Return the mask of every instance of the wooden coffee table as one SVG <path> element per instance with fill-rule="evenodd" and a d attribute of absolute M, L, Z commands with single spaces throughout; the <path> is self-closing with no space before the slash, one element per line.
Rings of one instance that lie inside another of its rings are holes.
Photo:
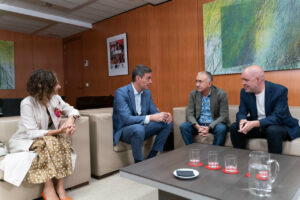
<path fill-rule="evenodd" d="M 221 147 L 205 144 L 196 143 L 191 145 L 166 153 L 160 155 L 156 157 L 121 169 L 120 172 L 121 176 L 145 184 L 155 187 L 159 189 L 159 199 L 162 200 L 166 199 L 170 200 L 175 199 L 202 199 L 207 200 L 211 199 L 234 200 L 262 199 L 297 200 L 300 195 L 300 157 L 274 154 L 271 155 L 271 158 L 276 159 L 280 165 L 280 170 L 277 179 L 273 185 L 272 196 L 268 198 L 263 198 L 257 197 L 249 193 L 248 188 L 248 179 L 245 175 L 248 170 L 248 160 L 250 151 L 246 150 L 236 149 L 229 147 Z M 220 170 L 210 170 L 206 169 L 208 151 L 213 150 L 218 151 L 220 164 L 224 169 L 224 156 L 227 154 L 235 154 L 238 159 L 238 165 L 239 173 L 234 175 L 229 174 L 225 174 Z M 197 178 L 186 180 L 178 179 L 173 175 L 173 171 L 180 168 L 190 168 L 198 170 L 200 174 Z M 191 167 L 188 165 L 189 155 L 189 151 L 195 148 L 200 149 L 201 153 L 201 161 L 204 165 L 200 167 Z"/>

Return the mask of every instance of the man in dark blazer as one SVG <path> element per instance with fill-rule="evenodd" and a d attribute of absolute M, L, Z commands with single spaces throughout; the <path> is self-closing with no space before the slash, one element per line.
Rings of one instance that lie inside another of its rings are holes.
<path fill-rule="evenodd" d="M 264 77 L 264 71 L 258 66 L 253 65 L 244 69 L 241 76 L 243 88 L 240 93 L 240 104 L 238 113 L 236 115 L 236 122 L 232 124 L 230 130 L 232 143 L 235 148 L 245 148 L 247 138 L 266 138 L 268 142 L 268 151 L 271 153 L 275 153 L 282 154 L 282 142 L 285 140 L 292 140 L 300 136 L 300 132 L 298 122 L 298 120 L 292 117 L 289 110 L 287 95 L 288 91 L 286 87 L 266 81 Z"/>
<path fill-rule="evenodd" d="M 143 160 L 143 156 L 142 149 L 144 141 L 155 135 L 157 135 L 151 151 L 147 158 L 151 158 L 156 156 L 157 152 L 162 152 L 166 141 L 173 127 L 171 114 L 166 112 L 159 112 L 152 100 L 151 92 L 148 90 L 152 82 L 151 77 L 151 69 L 143 65 L 137 65 L 132 72 L 132 83 L 129 84 L 120 88 L 115 92 L 113 110 L 113 133 L 114 145 L 117 145 L 120 140 L 125 142 L 131 144 L 133 156 L 136 163 Z"/>
<path fill-rule="evenodd" d="M 198 72 L 196 79 L 196 86 L 197 88 L 190 93 L 189 101 L 188 106 L 186 112 L 186 121 L 180 125 L 181 134 L 186 145 L 193 143 L 193 136 L 198 134 L 204 137 L 206 137 L 210 131 L 214 135 L 213 145 L 223 145 L 227 134 L 227 129 L 230 125 L 229 119 L 228 102 L 227 95 L 225 91 L 212 85 L 213 77 L 209 72 Z"/>

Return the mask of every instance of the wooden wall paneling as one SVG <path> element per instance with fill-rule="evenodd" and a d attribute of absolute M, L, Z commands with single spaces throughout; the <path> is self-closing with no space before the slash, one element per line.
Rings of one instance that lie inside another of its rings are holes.
<path fill-rule="evenodd" d="M 106 43 L 106 39 L 109 37 L 124 33 L 125 32 L 128 34 L 127 37 L 128 52 L 129 72 L 131 68 L 131 61 L 130 57 L 131 53 L 129 48 L 130 34 L 128 31 L 128 15 L 129 14 L 126 13 L 122 14 L 104 21 L 101 23 L 99 25 L 104 32 L 104 40 L 105 48 L 103 52 L 101 52 L 105 55 L 105 59 L 101 61 L 101 67 L 103 67 L 101 77 L 105 77 L 104 78 L 103 80 L 107 80 L 107 82 L 103 82 L 101 78 L 101 84 L 103 84 L 107 85 L 107 89 L 103 95 L 107 95 L 112 94 L 114 95 L 116 89 L 120 87 L 129 83 L 130 79 L 129 75 L 115 76 L 109 77 L 108 74 L 107 54 Z"/>
<path fill-rule="evenodd" d="M 63 57 L 63 46 L 62 39 L 46 37 L 42 36 L 32 36 L 33 38 L 33 64 L 34 70 L 41 69 L 47 69 L 51 70 L 55 72 L 62 87 L 63 88 L 59 91 L 60 95 L 64 95 L 64 78 Z"/>
<path fill-rule="evenodd" d="M 9 98 L 24 97 L 28 95 L 26 89 L 26 83 L 29 76 L 32 72 L 33 70 L 32 37 L 31 35 L 14 32 L 8 31 L 0 30 L 0 40 L 4 40 L 13 41 L 14 43 L 14 55 L 15 61 L 14 59 L 15 69 L 15 89 L 11 90 L 0 90 L 0 98 Z"/>
<path fill-rule="evenodd" d="M 187 4 L 185 1 L 175 0 L 154 8 L 151 16 L 152 24 L 155 28 L 151 28 L 151 40 L 152 48 L 151 61 L 158 72 L 158 98 L 158 107 L 162 110 L 171 112 L 173 107 L 180 106 L 186 106 L 187 104 L 190 91 L 195 88 L 195 80 L 196 74 L 199 70 L 198 36 L 197 21 L 197 1 L 191 1 Z"/>
<path fill-rule="evenodd" d="M 38 68 L 47 68 L 55 71 L 63 87 L 64 74 L 63 73 L 63 63 L 62 40 L 54 38 L 39 36 L 35 36 L 31 34 L 27 34 L 15 32 L 10 31 L 0 30 L 0 40 L 6 40 L 13 41 L 14 43 L 15 74 L 15 90 L 0 90 L 0 98 L 9 98 L 24 97 L 28 96 L 26 88 L 26 83 L 29 77 L 34 70 Z M 63 89 L 62 94 L 63 96 Z"/>
<path fill-rule="evenodd" d="M 109 87 L 107 67 L 106 45 L 106 41 L 104 33 L 94 29 L 86 32 L 82 35 L 83 55 L 82 60 L 88 59 L 89 67 L 83 67 L 83 83 L 89 83 L 89 87 L 84 86 L 83 95 L 86 96 L 101 96 L 105 95 L 109 93 Z"/>
<path fill-rule="evenodd" d="M 129 72 L 128 76 L 127 76 L 124 84 L 129 84 L 132 80 L 132 71 L 135 66 L 140 64 L 148 66 L 152 69 L 152 80 L 153 82 L 150 89 L 151 91 L 153 100 L 156 105 L 157 103 L 157 88 L 156 81 L 157 75 L 156 77 L 157 70 L 152 66 L 150 60 L 150 42 L 149 38 L 150 36 L 149 23 L 149 19 L 150 5 L 145 6 L 141 7 L 130 12 L 126 13 L 127 17 L 127 31 L 128 35 L 127 36 L 128 50 Z M 116 89 L 118 88 L 113 88 Z"/>
<path fill-rule="evenodd" d="M 138 64 L 142 64 L 149 65 L 149 51 L 148 42 L 149 44 L 148 35 L 148 8 L 145 6 L 117 16 L 95 24 L 93 30 L 88 31 L 83 34 L 83 57 L 89 59 L 90 63 L 91 63 L 87 70 L 84 70 L 84 80 L 89 80 L 91 84 L 90 88 L 85 88 L 85 95 L 89 96 L 94 95 L 114 95 L 116 89 L 131 82 L 131 73 L 134 66 Z M 108 74 L 107 53 L 106 44 L 106 38 L 126 32 L 127 34 L 128 57 L 129 67 L 129 74 L 120 76 L 109 77 Z"/>
<path fill-rule="evenodd" d="M 66 87 L 65 92 L 66 100 L 70 105 L 75 106 L 76 104 L 76 98 L 79 97 L 83 96 L 83 88 L 82 73 L 83 69 L 82 58 L 82 49 L 81 38 L 77 39 L 71 40 L 65 43 L 64 44 L 64 55 L 65 63 L 64 61 L 65 87 Z"/>
<path fill-rule="evenodd" d="M 118 88 L 125 85 L 129 84 L 131 81 L 131 76 L 132 70 L 135 66 L 139 64 L 143 64 L 147 66 L 150 64 L 149 59 L 149 45 L 148 47 L 149 41 L 147 37 L 148 35 L 148 12 L 147 5 L 139 8 L 123 14 L 119 16 L 116 19 L 115 23 L 122 19 L 124 22 L 125 28 L 123 31 L 121 26 L 117 28 L 112 32 L 110 36 L 120 34 L 126 32 L 127 34 L 127 46 L 129 71 L 128 75 L 112 77 L 108 78 L 113 81 L 110 90 L 114 91 Z"/>
<path fill-rule="evenodd" d="M 242 87 L 242 85 L 241 74 L 229 74 L 227 75 L 215 75 L 214 78 L 214 85 L 226 91 L 227 93 L 229 105 L 239 105 L 240 99 L 240 91 Z"/>

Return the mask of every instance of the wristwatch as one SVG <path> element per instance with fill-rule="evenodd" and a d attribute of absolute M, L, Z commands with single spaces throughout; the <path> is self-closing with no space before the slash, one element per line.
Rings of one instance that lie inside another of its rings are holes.
<path fill-rule="evenodd" d="M 75 121 L 81 116 L 75 115 L 72 116 L 72 117 L 74 120 Z"/>

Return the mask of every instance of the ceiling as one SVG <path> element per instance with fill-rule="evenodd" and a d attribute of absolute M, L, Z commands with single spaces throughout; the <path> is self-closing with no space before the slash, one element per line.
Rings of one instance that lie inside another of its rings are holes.
<path fill-rule="evenodd" d="M 67 37 L 72 35 L 92 28 L 92 24 L 119 14 L 146 4 L 150 4 L 154 6 L 170 0 L 0 0 L 0 29 L 32 34 L 63 38 Z"/>

